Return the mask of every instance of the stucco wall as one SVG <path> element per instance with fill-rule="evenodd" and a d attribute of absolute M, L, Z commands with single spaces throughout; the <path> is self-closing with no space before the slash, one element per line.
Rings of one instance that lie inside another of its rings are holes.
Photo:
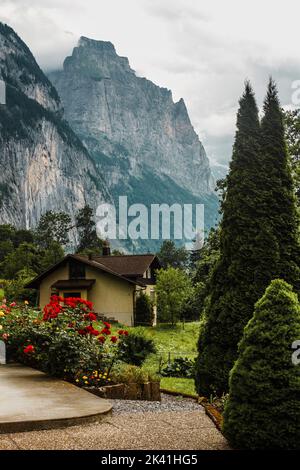
<path fill-rule="evenodd" d="M 97 270 L 87 266 L 86 271 L 86 279 L 96 279 L 96 283 L 94 285 L 88 292 L 88 299 L 94 303 L 94 308 L 97 313 L 101 313 L 109 317 L 113 317 L 121 323 L 128 325 L 132 325 L 134 312 L 134 297 L 135 285 L 122 280 L 112 275 Z"/>
<path fill-rule="evenodd" d="M 50 299 L 51 293 L 51 285 L 53 285 L 57 280 L 61 280 L 68 279 L 69 275 L 68 273 L 69 273 L 67 264 L 64 266 L 62 266 L 57 269 L 46 277 L 41 283 L 40 288 L 40 299 L 39 304 L 42 309 L 46 304 L 48 304 Z"/>

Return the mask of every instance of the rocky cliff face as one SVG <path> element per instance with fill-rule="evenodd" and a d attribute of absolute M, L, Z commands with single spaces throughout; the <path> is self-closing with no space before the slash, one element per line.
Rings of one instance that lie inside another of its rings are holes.
<path fill-rule="evenodd" d="M 99 170 L 81 142 L 66 122 L 61 119 L 63 113 L 59 97 L 54 87 L 40 69 L 28 48 L 12 29 L 0 23 L 0 79 L 4 80 L 7 86 L 6 105 L 0 105 L 0 161 L 1 165 L 0 182 L 0 215 L 1 223 L 11 223 L 19 227 L 33 227 L 46 210 L 64 211 L 72 215 L 87 202 L 94 208 L 100 203 L 111 198 Z"/>
<path fill-rule="evenodd" d="M 191 124 L 184 100 L 174 103 L 170 91 L 155 85 L 147 79 L 138 77 L 130 67 L 128 59 L 118 56 L 113 45 L 109 42 L 92 40 L 82 37 L 72 55 L 65 60 L 63 70 L 49 74 L 49 78 L 56 88 L 61 98 L 67 120 L 88 149 L 96 164 L 104 173 L 106 181 L 115 198 L 121 195 L 127 194 L 131 202 L 144 203 L 174 203 L 206 202 L 206 225 L 214 225 L 217 211 L 217 199 L 213 193 L 214 183 L 205 151 Z"/>

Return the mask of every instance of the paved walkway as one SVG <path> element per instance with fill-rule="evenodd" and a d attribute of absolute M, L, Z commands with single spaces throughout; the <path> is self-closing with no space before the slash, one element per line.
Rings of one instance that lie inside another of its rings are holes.
<path fill-rule="evenodd" d="M 139 402 L 111 400 L 115 410 L 112 414 L 102 415 L 101 422 L 76 425 L 62 429 L 37 430 L 28 432 L 0 433 L 0 450 L 115 450 L 120 449 L 169 450 L 173 449 L 192 450 L 224 450 L 229 448 L 225 439 L 207 416 L 203 408 L 192 400 L 180 400 L 176 398 L 164 397 L 162 402 Z M 0 366 L 0 427 L 9 420 L 15 423 L 27 421 L 40 420 L 81 417 L 109 411 L 111 407 L 106 401 L 64 382 L 52 379 L 34 370 L 19 365 Z"/>
<path fill-rule="evenodd" d="M 39 371 L 19 365 L 13 364 L 11 365 L 0 365 L 0 433 L 20 431 L 31 431 L 37 429 L 52 429 L 57 427 L 98 421 L 105 414 L 110 412 L 112 408 L 110 403 L 70 384 L 47 376 Z"/>

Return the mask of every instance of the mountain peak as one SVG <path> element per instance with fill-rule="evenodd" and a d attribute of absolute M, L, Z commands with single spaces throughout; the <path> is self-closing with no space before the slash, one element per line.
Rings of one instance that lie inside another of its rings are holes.
<path fill-rule="evenodd" d="M 81 36 L 78 42 L 78 47 L 83 47 L 90 48 L 98 50 L 102 52 L 111 52 L 116 54 L 116 51 L 114 45 L 109 41 L 96 40 L 82 36 Z"/>

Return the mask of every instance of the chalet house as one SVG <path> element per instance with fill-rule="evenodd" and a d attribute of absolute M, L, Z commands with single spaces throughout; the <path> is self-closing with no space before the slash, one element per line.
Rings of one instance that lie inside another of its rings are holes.
<path fill-rule="evenodd" d="M 106 254 L 100 256 L 68 255 L 62 260 L 32 280 L 26 287 L 38 290 L 39 304 L 42 309 L 48 303 L 51 295 L 56 294 L 62 297 L 79 297 L 93 302 L 95 311 L 100 317 L 118 321 L 123 324 L 130 326 L 134 325 L 136 298 L 142 290 L 147 293 L 153 300 L 155 295 L 156 271 L 161 267 L 158 258 L 154 254 L 134 255 L 125 255 L 111 256 L 109 249 Z"/>

